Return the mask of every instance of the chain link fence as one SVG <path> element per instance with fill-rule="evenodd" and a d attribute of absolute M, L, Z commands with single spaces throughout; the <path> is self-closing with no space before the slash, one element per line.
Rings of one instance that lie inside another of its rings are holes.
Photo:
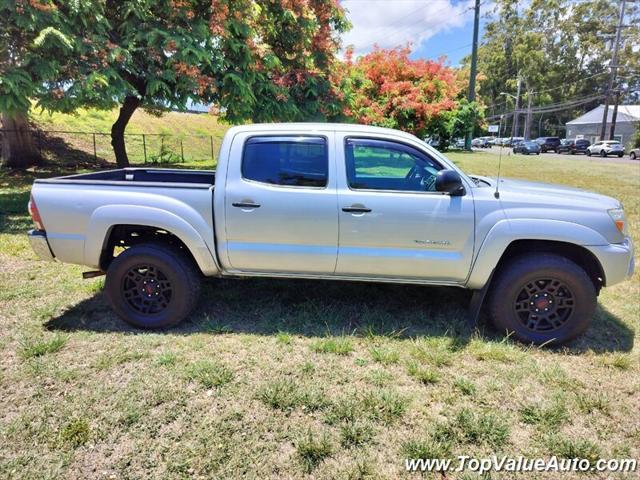
<path fill-rule="evenodd" d="M 217 162 L 217 156 L 221 141 L 220 137 L 191 134 L 125 133 L 125 139 L 126 149 L 130 163 L 135 164 L 210 162 L 212 166 Z M 84 157 L 87 161 L 92 159 L 98 162 L 115 163 L 115 155 L 111 145 L 111 133 L 58 130 L 39 130 L 35 129 L 26 131 L 33 137 L 33 141 L 43 157 L 70 154 Z M 12 131 L 0 128 L 0 147 L 6 133 Z"/>

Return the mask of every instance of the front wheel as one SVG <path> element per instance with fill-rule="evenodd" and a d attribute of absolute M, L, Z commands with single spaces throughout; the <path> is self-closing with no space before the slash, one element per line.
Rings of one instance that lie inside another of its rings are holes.
<path fill-rule="evenodd" d="M 631 152 L 630 154 L 630 158 L 633 160 L 637 159 L 636 158 L 636 156 L 635 152 Z"/>
<path fill-rule="evenodd" d="M 592 154 L 590 150 L 588 150 L 584 153 L 586 153 L 586 155 L 590 157 Z"/>
<path fill-rule="evenodd" d="M 600 152 L 600 156 L 602 157 L 606 157 L 607 155 L 606 151 L 602 150 Z"/>
<path fill-rule="evenodd" d="M 200 290 L 200 275 L 192 259 L 179 249 L 160 244 L 149 243 L 130 247 L 115 258 L 108 269 L 105 285 L 105 293 L 112 308 L 121 318 L 132 325 L 142 328 L 164 328 L 176 325 L 189 315 L 197 303 Z"/>
<path fill-rule="evenodd" d="M 518 257 L 502 267 L 491 287 L 491 295 L 489 307 L 493 322 L 498 330 L 513 334 L 516 339 L 527 343 L 556 345 L 565 343 L 583 333 L 589 326 L 597 304 L 597 294 L 593 282 L 582 268 L 567 258 L 553 254 L 531 254 Z"/>

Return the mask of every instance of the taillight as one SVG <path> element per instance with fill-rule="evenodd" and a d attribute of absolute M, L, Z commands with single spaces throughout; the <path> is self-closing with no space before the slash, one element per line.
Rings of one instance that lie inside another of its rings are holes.
<path fill-rule="evenodd" d="M 36 204 L 31 194 L 28 206 L 28 210 L 31 217 L 35 225 L 37 230 L 44 231 L 45 229 Z"/>

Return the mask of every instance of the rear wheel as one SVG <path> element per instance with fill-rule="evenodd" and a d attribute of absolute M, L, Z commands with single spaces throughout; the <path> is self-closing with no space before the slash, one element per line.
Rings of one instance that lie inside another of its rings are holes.
<path fill-rule="evenodd" d="M 630 158 L 633 160 L 637 159 L 636 158 L 636 156 L 635 152 L 631 152 L 630 154 Z"/>
<path fill-rule="evenodd" d="M 565 257 L 552 254 L 531 254 L 515 258 L 502 268 L 491 287 L 492 293 L 489 306 L 493 322 L 497 329 L 512 334 L 520 341 L 537 344 L 562 344 L 583 333 L 589 326 L 597 304 L 596 290 L 591 280 L 583 269 Z"/>
<path fill-rule="evenodd" d="M 108 269 L 105 285 L 105 291 L 109 302 L 114 311 L 124 320 L 134 326 L 144 328 L 160 328 L 174 326 L 186 318 L 196 305 L 200 290 L 200 276 L 192 260 L 182 250 L 159 244 L 141 244 L 127 249 L 115 258 Z"/>
<path fill-rule="evenodd" d="M 623 154 L 624 153 L 619 153 L 618 156 L 620 158 L 622 158 Z"/>

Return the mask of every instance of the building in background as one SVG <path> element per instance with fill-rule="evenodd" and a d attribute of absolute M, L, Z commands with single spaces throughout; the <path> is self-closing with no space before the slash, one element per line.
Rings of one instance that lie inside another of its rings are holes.
<path fill-rule="evenodd" d="M 584 138 L 588 140 L 592 143 L 599 140 L 604 105 L 600 105 L 594 109 L 566 123 L 566 138 Z M 624 145 L 627 152 L 632 146 L 632 142 L 636 131 L 640 124 L 640 105 L 620 105 L 618 109 L 614 139 L 618 140 Z M 613 110 L 613 105 L 608 108 L 607 135 L 609 134 Z"/>

